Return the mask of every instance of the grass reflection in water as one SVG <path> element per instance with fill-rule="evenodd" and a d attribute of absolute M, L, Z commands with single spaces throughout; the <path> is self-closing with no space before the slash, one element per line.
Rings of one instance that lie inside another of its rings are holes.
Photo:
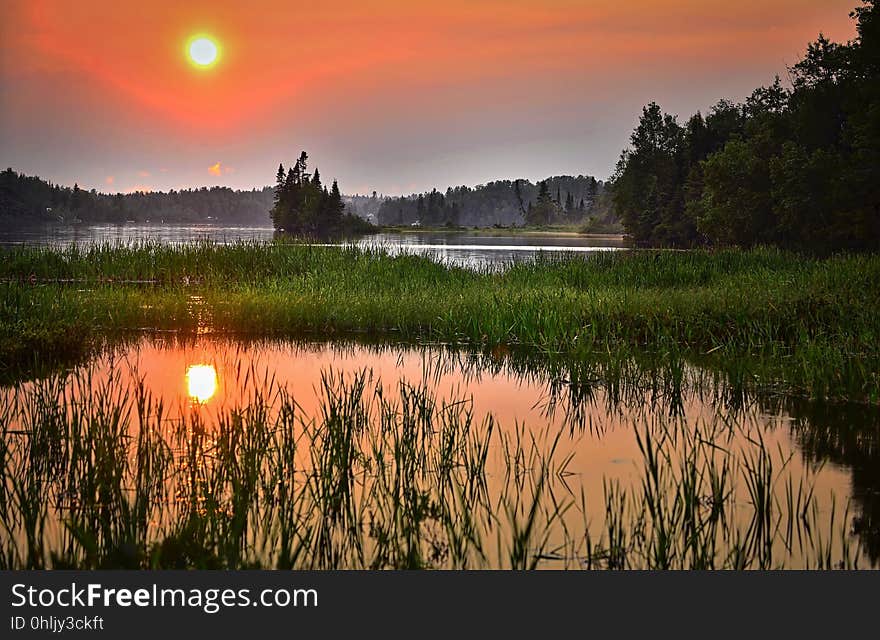
<path fill-rule="evenodd" d="M 877 414 L 869 410 L 861 436 L 851 436 L 825 421 L 814 425 L 796 401 L 732 392 L 726 382 L 693 366 L 653 371 L 634 362 L 584 363 L 576 371 L 537 367 L 529 355 L 334 346 L 249 345 L 246 350 L 221 342 L 210 365 L 190 366 L 187 391 L 201 403 L 175 408 L 173 394 L 152 384 L 148 365 L 166 374 L 172 357 L 183 363 L 193 354 L 182 346 L 144 344 L 106 356 L 72 374 L 19 384 L 3 391 L 0 412 L 3 426 L 0 559 L 4 568 L 28 567 L 535 568 L 711 568 L 872 566 L 877 560 L 875 484 L 852 487 L 844 467 L 856 441 L 863 467 Z M 836 437 L 845 443 L 835 457 L 827 452 Z"/>

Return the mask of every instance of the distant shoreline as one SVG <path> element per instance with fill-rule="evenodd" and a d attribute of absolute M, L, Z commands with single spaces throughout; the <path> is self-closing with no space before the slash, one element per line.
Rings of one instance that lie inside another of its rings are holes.
<path fill-rule="evenodd" d="M 576 227 L 490 227 L 470 228 L 382 226 L 378 226 L 366 235 L 373 235 L 381 233 L 407 235 L 439 233 L 447 234 L 496 236 L 553 237 L 591 238 L 622 241 L 627 237 L 625 233 L 579 232 Z M 218 227 L 229 227 L 263 229 L 272 228 L 271 220 L 262 221 L 210 220 L 143 220 L 109 221 L 71 221 L 48 219 L 23 221 L 7 217 L 7 221 L 20 222 L 13 227 L 28 230 L 50 227 L 134 226 L 187 226 L 200 225 Z"/>
<path fill-rule="evenodd" d="M 386 227 L 378 227 L 377 233 L 417 234 L 434 233 L 449 233 L 494 236 L 504 236 L 511 235 L 541 237 L 539 236 L 559 237 L 596 238 L 622 240 L 627 236 L 623 233 L 602 233 L 596 232 L 582 233 L 571 227 L 554 229 L 550 228 L 513 227 L 503 228 L 492 227 L 470 228 L 420 227 L 408 227 L 388 226 Z"/>

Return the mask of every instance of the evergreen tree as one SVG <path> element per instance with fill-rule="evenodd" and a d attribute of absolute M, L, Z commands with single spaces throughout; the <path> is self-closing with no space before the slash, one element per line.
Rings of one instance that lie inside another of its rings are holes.
<path fill-rule="evenodd" d="M 539 183 L 539 189 L 537 201 L 534 207 L 530 207 L 526 222 L 531 225 L 540 226 L 550 224 L 553 220 L 556 210 L 556 206 L 549 189 L 548 181 L 544 180 Z"/>
<path fill-rule="evenodd" d="M 809 46 L 804 58 L 790 69 L 793 89 L 785 89 L 777 77 L 771 86 L 759 88 L 741 105 L 720 100 L 705 118 L 698 112 L 681 128 L 653 102 L 645 108 L 631 139 L 631 148 L 622 153 L 613 184 L 614 206 L 625 227 L 637 242 L 648 244 L 689 245 L 702 243 L 743 245 L 770 244 L 824 253 L 842 249 L 880 249 L 880 25 L 880 8 L 875 0 L 866 0 L 850 14 L 856 21 L 857 38 L 841 45 L 821 36 Z"/>
<path fill-rule="evenodd" d="M 276 229 L 295 235 L 310 237 L 341 233 L 350 230 L 363 230 L 369 224 L 345 213 L 345 205 L 337 181 L 334 180 L 330 189 L 322 185 L 320 173 L 317 167 L 311 175 L 308 172 L 308 157 L 304 150 L 294 165 L 287 172 L 282 181 L 283 167 L 279 167 L 276 205 L 272 211 L 272 219 Z"/>

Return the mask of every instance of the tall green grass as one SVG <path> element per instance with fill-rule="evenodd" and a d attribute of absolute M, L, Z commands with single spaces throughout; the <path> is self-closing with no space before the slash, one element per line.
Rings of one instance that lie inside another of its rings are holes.
<path fill-rule="evenodd" d="M 18 248 L 4 251 L 0 267 L 0 369 L 27 369 L 35 351 L 57 358 L 77 359 L 108 337 L 142 329 L 246 334 L 251 336 L 356 335 L 483 346 L 527 346 L 540 352 L 576 359 L 598 352 L 644 350 L 676 360 L 684 357 L 721 370 L 750 384 L 778 385 L 816 397 L 831 397 L 880 402 L 880 257 L 842 256 L 821 260 L 771 250 L 601 253 L 585 258 L 543 258 L 499 271 L 479 271 L 443 266 L 421 257 L 385 255 L 381 250 L 244 243 L 230 246 L 207 245 L 68 248 Z"/>

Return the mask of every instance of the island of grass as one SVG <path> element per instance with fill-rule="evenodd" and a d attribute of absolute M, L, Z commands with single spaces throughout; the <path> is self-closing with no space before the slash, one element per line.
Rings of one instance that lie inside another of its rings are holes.
<path fill-rule="evenodd" d="M 513 264 L 501 271 L 475 270 L 446 266 L 412 255 L 391 256 L 378 249 L 279 244 L 159 246 L 68 248 L 23 247 L 5 250 L 0 266 L 0 366 L 7 381 L 29 375 L 39 364 L 78 361 L 118 338 L 144 331 L 206 332 L 254 337 L 329 337 L 362 336 L 381 341 L 443 342 L 475 348 L 509 347 L 528 350 L 570 365 L 589 359 L 644 354 L 670 362 L 687 361 L 721 371 L 736 385 L 758 385 L 813 397 L 875 403 L 880 399 L 880 256 L 844 255 L 819 259 L 770 249 L 707 251 L 627 251 L 566 258 L 539 256 L 535 262 Z"/>

